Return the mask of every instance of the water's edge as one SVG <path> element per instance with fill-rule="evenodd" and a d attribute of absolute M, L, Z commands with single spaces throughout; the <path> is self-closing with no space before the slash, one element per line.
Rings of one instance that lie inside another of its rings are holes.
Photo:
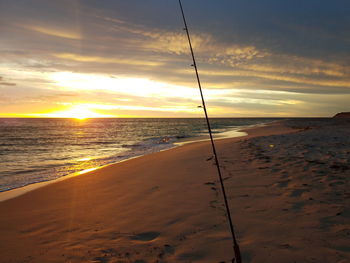
<path fill-rule="evenodd" d="M 65 175 L 55 179 L 38 182 L 34 182 L 20 187 L 7 190 L 0 192 L 0 202 L 14 198 L 22 195 L 26 193 L 34 190 L 48 185 L 54 183 L 71 178 L 77 176 L 83 175 L 89 172 L 106 167 L 112 165 L 151 154 L 156 152 L 147 152 L 147 153 L 140 155 L 134 156 L 108 164 L 84 170 Z M 247 136 L 248 134 L 242 131 L 248 128 L 265 126 L 269 123 L 263 123 L 261 124 L 257 124 L 244 126 L 227 131 L 221 133 L 215 134 L 214 139 L 217 140 Z M 167 148 L 156 151 L 159 152 L 170 150 L 187 144 L 199 142 L 208 141 L 210 137 L 206 136 L 199 136 L 195 137 L 178 140 L 178 141 L 173 143 Z"/>

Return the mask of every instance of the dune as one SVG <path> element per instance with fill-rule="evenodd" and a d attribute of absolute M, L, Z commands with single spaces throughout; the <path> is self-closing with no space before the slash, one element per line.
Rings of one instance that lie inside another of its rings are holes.
<path fill-rule="evenodd" d="M 350 118 L 350 112 L 339 112 L 341 113 L 337 113 L 337 114 L 332 117 L 334 118 Z"/>

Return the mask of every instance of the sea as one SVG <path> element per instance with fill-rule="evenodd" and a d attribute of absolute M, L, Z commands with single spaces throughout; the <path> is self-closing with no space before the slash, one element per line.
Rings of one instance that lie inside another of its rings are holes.
<path fill-rule="evenodd" d="M 76 119 L 46 118 L 0 118 L 0 192 L 22 187 L 31 184 L 57 179 L 61 177 L 89 170 L 109 164 L 123 161 L 132 158 L 172 148 L 187 142 L 209 139 L 206 120 L 202 118 L 101 118 L 80 120 Z M 239 130 L 251 126 L 260 125 L 279 120 L 275 118 L 214 118 L 209 120 L 215 138 L 242 136 Z"/>

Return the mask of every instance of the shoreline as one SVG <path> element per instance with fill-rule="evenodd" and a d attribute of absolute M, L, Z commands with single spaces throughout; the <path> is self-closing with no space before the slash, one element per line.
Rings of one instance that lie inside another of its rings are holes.
<path fill-rule="evenodd" d="M 115 162 L 95 167 L 68 174 L 55 179 L 38 182 L 34 182 L 20 187 L 14 188 L 0 192 L 0 202 L 15 198 L 29 192 L 48 185 L 54 183 L 71 178 L 77 176 L 83 175 L 89 172 L 109 166 L 131 160 L 135 158 L 139 158 L 153 153 L 166 151 L 192 143 L 205 142 L 211 140 L 208 138 L 204 138 L 205 136 L 196 137 L 181 139 L 177 142 L 172 143 L 172 145 L 168 148 L 159 150 L 159 151 L 148 153 L 141 155 L 134 156 Z M 230 130 L 216 134 L 216 138 L 214 134 L 214 141 L 219 140 L 235 138 L 244 137 L 249 135 L 243 131 L 256 127 L 261 127 L 277 121 L 272 122 L 259 124 L 246 126 L 244 128 L 240 129 L 237 128 L 233 130 Z"/>
<path fill-rule="evenodd" d="M 182 119 L 155 119 L 151 121 L 143 119 L 118 120 L 90 119 L 83 121 L 68 119 L 51 120 L 46 123 L 44 120 L 34 121 L 12 119 L 1 123 L 0 129 L 3 133 L 0 145 L 0 151 L 2 151 L 2 168 L 0 172 L 0 192 L 22 187 L 29 184 L 51 180 L 90 168 L 100 167 L 105 165 L 168 148 L 172 148 L 184 139 L 190 141 L 197 141 L 205 138 L 206 133 L 204 119 L 199 118 L 191 119 Z M 250 124 L 272 121 L 267 119 L 246 118 L 215 118 L 212 123 L 214 133 L 220 133 L 231 129 L 235 130 Z M 11 134 L 16 131 L 17 140 L 13 140 L 13 135 Z M 141 132 L 137 127 L 140 123 L 143 127 Z M 97 134 L 95 128 L 99 127 Z M 123 130 L 128 132 L 123 135 Z M 70 134 L 64 137 L 63 134 Z"/>

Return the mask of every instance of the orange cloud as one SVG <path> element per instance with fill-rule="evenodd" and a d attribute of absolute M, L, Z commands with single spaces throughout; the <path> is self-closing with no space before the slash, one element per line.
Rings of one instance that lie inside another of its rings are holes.
<path fill-rule="evenodd" d="M 277 63 L 273 64 L 269 63 L 261 64 L 257 64 L 243 65 L 241 68 L 254 71 L 274 73 L 281 73 L 305 75 L 321 75 L 333 77 L 349 77 L 350 73 L 349 68 L 335 63 L 327 62 L 318 59 L 314 59 L 299 57 L 283 55 L 274 55 Z"/>
<path fill-rule="evenodd" d="M 65 59 L 82 62 L 106 63 L 125 64 L 131 65 L 146 66 L 159 66 L 163 64 L 159 62 L 148 61 L 144 60 L 124 59 L 120 58 L 113 58 L 94 56 L 87 56 L 70 53 L 60 53 L 56 54 L 52 54 L 58 58 Z"/>
<path fill-rule="evenodd" d="M 34 25 L 22 25 L 23 28 L 34 31 L 40 33 L 52 36 L 70 39 L 74 39 L 77 40 L 82 39 L 82 38 L 81 34 L 73 31 L 68 31 L 66 28 L 65 30 L 57 28 L 52 28 Z"/>
<path fill-rule="evenodd" d="M 232 66 L 247 60 L 264 57 L 270 55 L 267 51 L 259 49 L 252 45 L 248 45 L 228 44 L 219 42 L 213 35 L 206 33 L 191 32 L 191 41 L 196 54 L 200 54 L 205 57 L 211 56 L 207 60 L 212 63 L 218 63 Z M 138 45 L 142 48 L 148 50 L 165 53 L 179 54 L 189 54 L 189 49 L 187 39 L 185 32 L 176 32 L 159 29 L 155 30 L 150 30 L 141 25 L 128 24 L 124 21 L 106 17 L 98 17 L 113 24 L 113 29 L 117 31 L 122 31 L 137 35 L 143 39 L 141 40 L 136 40 L 134 44 Z"/>

